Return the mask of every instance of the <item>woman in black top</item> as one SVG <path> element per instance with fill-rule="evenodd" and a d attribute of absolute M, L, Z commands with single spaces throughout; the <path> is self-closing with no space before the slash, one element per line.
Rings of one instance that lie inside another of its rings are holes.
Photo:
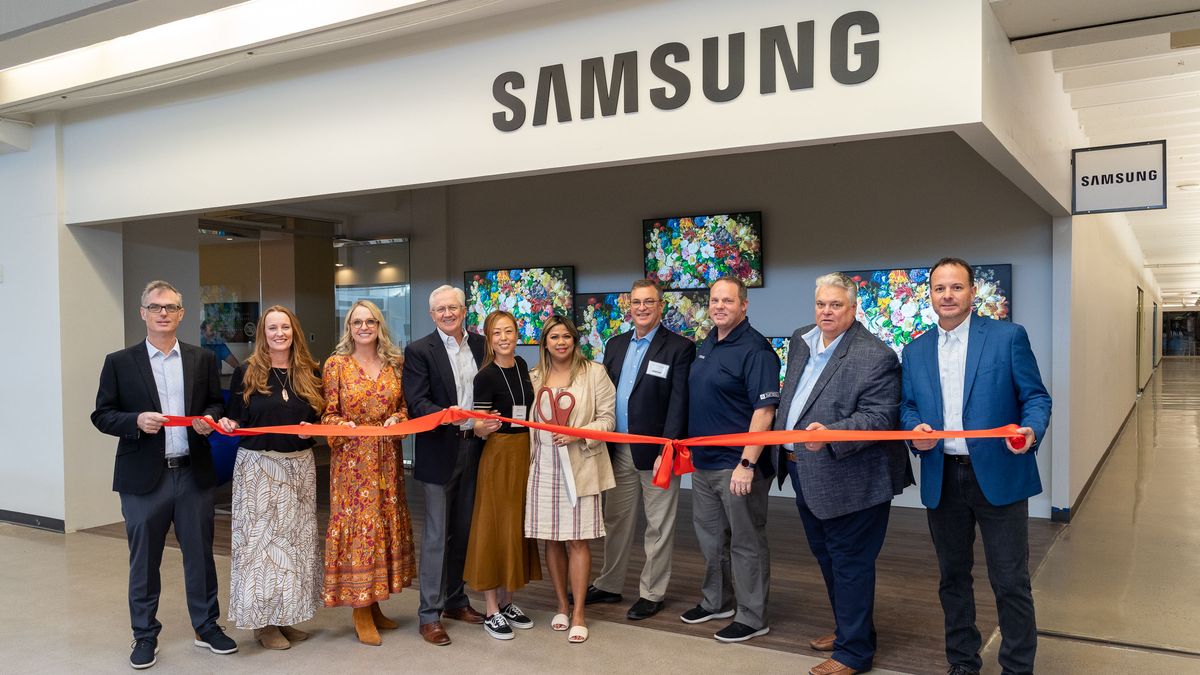
<path fill-rule="evenodd" d="M 463 578 L 471 587 L 484 593 L 486 604 L 485 630 L 495 638 L 505 640 L 515 637 L 512 628 L 531 629 L 534 623 L 512 601 L 512 593 L 526 585 L 528 581 L 542 579 L 536 541 L 523 537 L 524 499 L 530 459 L 529 433 L 527 428 L 491 419 L 476 421 L 473 432 L 486 440 L 479 465 L 474 510 Z M 474 398 L 476 409 L 515 419 L 526 419 L 533 404 L 533 393 L 527 365 L 515 352 L 518 336 L 516 318 L 508 312 L 496 311 L 488 315 L 484 323 L 485 359 L 474 380 Z"/>
<path fill-rule="evenodd" d="M 311 449 L 315 441 L 309 436 L 266 434 L 241 437 L 233 476 L 231 585 L 229 618 L 240 629 L 253 629 L 256 640 L 267 649 L 285 649 L 309 636 L 292 626 L 312 617 L 320 603 L 323 571 L 317 528 L 315 463 Z M 232 394 L 226 417 L 218 423 L 227 432 L 238 428 L 316 423 L 324 407 L 319 370 L 307 348 L 303 330 L 293 312 L 281 306 L 272 306 L 264 313 L 257 325 L 254 353 L 235 370 L 231 384 Z"/>

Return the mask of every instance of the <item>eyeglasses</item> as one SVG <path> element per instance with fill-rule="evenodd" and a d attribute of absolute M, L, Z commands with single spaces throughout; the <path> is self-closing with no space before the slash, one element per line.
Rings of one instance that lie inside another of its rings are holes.
<path fill-rule="evenodd" d="M 464 308 L 460 305 L 447 305 L 445 306 L 441 306 L 431 309 L 431 312 L 436 315 L 449 314 L 455 314 Z"/>
<path fill-rule="evenodd" d="M 177 313 L 183 309 L 181 305 L 175 304 L 169 304 L 165 305 L 157 304 L 151 304 L 142 307 L 150 314 L 158 314 L 164 312 L 171 314 Z"/>
<path fill-rule="evenodd" d="M 639 300 L 635 299 L 630 301 L 631 307 L 637 308 L 640 307 L 644 307 L 651 308 L 658 304 L 659 301 L 656 299 L 651 299 Z"/>
<path fill-rule="evenodd" d="M 357 319 L 350 322 L 351 327 L 358 329 L 363 327 L 372 328 L 376 327 L 379 322 L 374 319 Z"/>

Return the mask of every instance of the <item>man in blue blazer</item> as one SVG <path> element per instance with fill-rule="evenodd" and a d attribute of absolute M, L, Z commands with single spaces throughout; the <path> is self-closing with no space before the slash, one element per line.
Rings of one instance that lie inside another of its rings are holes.
<path fill-rule="evenodd" d="M 697 352 L 694 343 L 661 325 L 663 311 L 662 292 L 652 280 L 640 279 L 633 283 L 630 296 L 633 329 L 613 337 L 605 345 L 603 364 L 617 391 L 616 428 L 618 432 L 682 439 L 687 436 L 689 370 Z M 617 486 L 604 495 L 605 532 L 603 569 L 587 593 L 586 603 L 621 601 L 640 503 L 645 514 L 644 550 L 647 556 L 639 580 L 639 598 L 625 614 L 629 620 L 644 620 L 662 610 L 670 576 L 680 477 L 674 475 L 667 490 L 653 486 L 653 466 L 662 449 L 660 445 L 608 443 Z"/>
<path fill-rule="evenodd" d="M 995 591 L 1002 641 L 998 659 L 1004 673 L 1033 673 L 1036 648 L 1036 628 L 1028 565 L 1028 498 L 1042 491 L 1034 454 L 1050 420 L 1051 399 L 1044 386 L 1025 329 L 1019 325 L 973 316 L 975 289 L 972 266 L 959 258 L 942 258 L 930 271 L 931 300 L 940 323 L 906 347 L 903 357 L 901 424 L 915 431 L 985 429 L 1018 423 L 1024 441 L 1015 445 L 1008 439 L 962 439 L 913 441 L 921 460 L 921 492 L 940 568 L 939 593 L 945 616 L 946 652 L 951 675 L 979 673 L 981 635 L 975 625 L 972 567 L 976 523 L 982 535 L 990 582 Z"/>

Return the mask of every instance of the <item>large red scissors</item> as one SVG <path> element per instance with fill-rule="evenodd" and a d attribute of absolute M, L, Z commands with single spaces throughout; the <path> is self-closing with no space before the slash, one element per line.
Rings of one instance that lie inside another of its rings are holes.
<path fill-rule="evenodd" d="M 563 391 L 557 393 L 549 387 L 543 386 L 539 388 L 535 398 L 537 414 L 540 419 L 559 426 L 568 426 L 569 419 L 576 403 L 575 397 L 569 392 Z M 577 503 L 577 492 L 567 446 L 555 444 L 569 500 L 573 508 Z"/>

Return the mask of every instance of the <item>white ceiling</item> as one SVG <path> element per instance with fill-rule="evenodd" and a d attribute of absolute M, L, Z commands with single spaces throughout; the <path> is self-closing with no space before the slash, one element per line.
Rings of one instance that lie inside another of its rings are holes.
<path fill-rule="evenodd" d="M 1200 193 L 1175 190 L 1178 183 L 1200 182 L 1200 47 L 1170 48 L 1170 33 L 1200 27 L 1200 0 L 990 0 L 990 6 L 1019 52 L 1050 51 L 1092 146 L 1166 138 L 1168 146 L 1168 209 L 1128 214 L 1132 228 L 1168 302 L 1200 296 Z M 60 9 L 75 11 L 57 19 L 14 12 L 25 0 L 0 0 L 0 34 L 8 33 L 9 39 L 0 39 L 0 69 L 178 19 L 237 4 L 237 0 L 55 0 Z M 466 6 L 478 10 L 493 3 L 477 0 L 428 0 L 414 4 L 450 14 Z M 371 28 L 366 35 L 378 37 L 380 18 L 339 29 L 350 34 Z M 555 0 L 520 0 L 503 3 L 507 10 L 547 3 Z M 330 34 L 307 36 L 310 41 L 329 40 Z M 55 97 L 54 107 L 68 107 L 72 103 Z M 23 108 L 6 106 L 5 114 L 24 112 Z M 473 18 L 468 11 L 454 20 Z M 166 77 L 165 71 L 143 77 Z M 401 17 L 382 19 L 399 24 Z M 44 10 L 55 3 L 39 3 Z M 133 79 L 116 86 L 128 87 Z"/>

